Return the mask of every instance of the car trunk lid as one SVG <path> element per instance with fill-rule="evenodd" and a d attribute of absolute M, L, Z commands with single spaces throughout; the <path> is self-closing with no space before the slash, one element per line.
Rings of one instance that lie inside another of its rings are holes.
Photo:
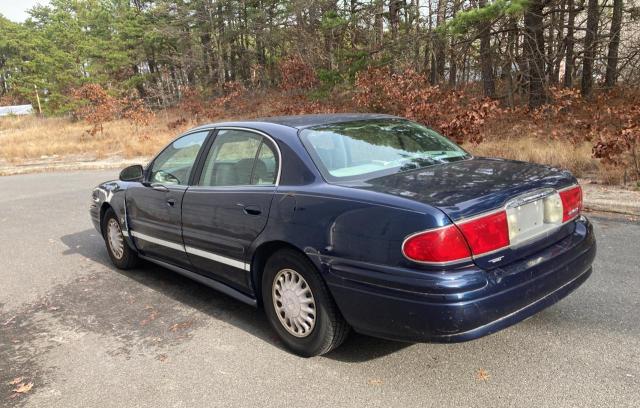
<path fill-rule="evenodd" d="M 568 172 L 542 165 L 508 160 L 481 158 L 473 158 L 467 160 L 431 166 L 422 169 L 394 174 L 367 180 L 363 188 L 407 198 L 439 208 L 456 224 L 462 224 L 477 216 L 504 208 L 509 203 L 512 208 L 506 212 L 518 221 L 509 228 L 517 228 L 522 230 L 522 234 L 508 247 L 486 255 L 474 256 L 475 263 L 484 268 L 495 268 L 526 256 L 567 236 L 571 231 L 571 226 L 567 224 L 542 231 L 539 225 L 544 197 L 576 183 L 576 179 Z M 537 237 L 529 240 L 527 235 Z M 521 202 L 513 201 L 523 198 Z"/>

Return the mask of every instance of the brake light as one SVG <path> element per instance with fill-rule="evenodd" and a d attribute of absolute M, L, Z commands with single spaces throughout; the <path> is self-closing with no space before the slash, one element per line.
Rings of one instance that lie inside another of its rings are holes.
<path fill-rule="evenodd" d="M 444 227 L 415 234 L 406 239 L 402 246 L 403 254 L 409 259 L 418 262 L 440 264 L 461 261 L 502 249 L 510 246 L 511 242 L 518 243 L 518 234 L 526 236 L 527 229 L 522 233 L 518 227 L 523 220 L 526 228 L 528 219 L 519 220 L 517 215 L 512 213 L 513 219 L 508 220 L 506 209 L 496 212 Z M 581 186 L 577 185 L 562 191 L 554 193 L 542 199 L 542 209 L 533 214 L 526 213 L 528 218 L 535 216 L 540 217 L 540 223 L 559 226 L 561 218 L 563 223 L 568 221 L 579 215 L 582 209 L 583 201 Z M 529 220 L 529 224 L 534 225 L 533 221 Z"/>
<path fill-rule="evenodd" d="M 471 257 L 471 254 L 463 236 L 458 228 L 454 224 L 449 226 L 428 231 L 412 235 L 404 241 L 402 248 L 404 255 L 411 260 L 426 263 L 445 263 L 463 260 Z"/>
<path fill-rule="evenodd" d="M 562 201 L 563 207 L 563 223 L 579 215 L 582 209 L 582 190 L 579 185 L 559 192 Z"/>
<path fill-rule="evenodd" d="M 505 211 L 501 211 L 496 213 L 491 214 L 460 223 L 458 225 L 471 249 L 473 255 L 479 255 L 509 246 L 509 230 Z"/>

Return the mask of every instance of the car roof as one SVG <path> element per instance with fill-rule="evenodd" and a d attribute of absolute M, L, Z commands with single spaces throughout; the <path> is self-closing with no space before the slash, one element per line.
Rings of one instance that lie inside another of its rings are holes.
<path fill-rule="evenodd" d="M 228 122 L 218 122 L 200 126 L 195 129 L 206 127 L 231 126 L 244 126 L 254 128 L 260 130 L 261 125 L 274 124 L 288 127 L 296 129 L 300 129 L 336 123 L 363 120 L 400 118 L 396 116 L 383 114 L 359 113 L 338 113 L 336 114 L 315 114 L 301 115 L 281 116 L 260 118 Z"/>

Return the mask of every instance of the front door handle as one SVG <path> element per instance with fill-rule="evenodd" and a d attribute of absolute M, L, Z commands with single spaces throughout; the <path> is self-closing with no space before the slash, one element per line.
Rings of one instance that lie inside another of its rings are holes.
<path fill-rule="evenodd" d="M 236 204 L 243 208 L 243 212 L 248 215 L 260 215 L 261 211 L 260 207 L 253 205 L 247 205 L 240 203 Z"/>
<path fill-rule="evenodd" d="M 169 189 L 165 186 L 161 184 L 157 183 L 154 183 L 150 185 L 154 190 L 162 192 L 169 192 Z"/>
<path fill-rule="evenodd" d="M 173 207 L 175 205 L 176 201 L 175 199 L 171 198 L 170 198 L 166 200 L 168 206 Z"/>

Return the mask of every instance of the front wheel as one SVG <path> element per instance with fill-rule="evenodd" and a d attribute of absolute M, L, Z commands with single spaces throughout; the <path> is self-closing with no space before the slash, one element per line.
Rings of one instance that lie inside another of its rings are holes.
<path fill-rule="evenodd" d="M 112 209 L 108 209 L 105 214 L 103 220 L 103 235 L 109 256 L 113 264 L 120 269 L 130 269 L 134 267 L 138 264 L 139 260 L 137 253 L 131 249 L 125 240 L 120 224 L 116 215 Z"/>
<path fill-rule="evenodd" d="M 307 357 L 325 354 L 340 345 L 348 335 L 349 327 L 339 311 L 324 282 L 311 262 L 304 255 L 292 250 L 281 250 L 270 257 L 265 266 L 262 282 L 262 292 L 265 311 L 270 323 L 286 346 L 296 354 Z"/>

